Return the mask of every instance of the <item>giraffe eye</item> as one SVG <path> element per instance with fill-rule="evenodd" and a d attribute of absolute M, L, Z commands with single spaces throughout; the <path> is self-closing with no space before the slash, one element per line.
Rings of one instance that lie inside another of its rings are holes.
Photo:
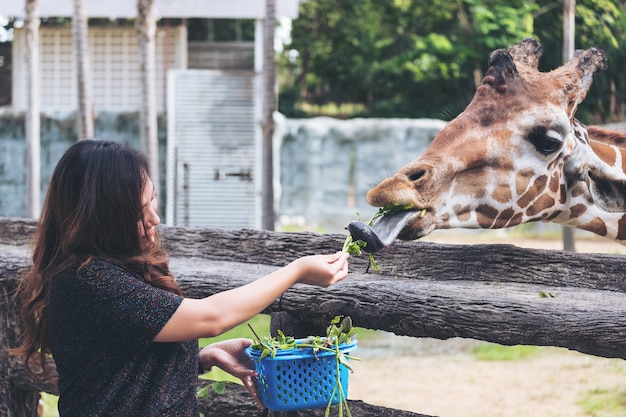
<path fill-rule="evenodd" d="M 536 150 L 546 156 L 560 149 L 562 142 L 559 135 L 553 131 L 549 131 L 544 127 L 534 127 L 528 134 L 528 139 L 532 145 L 536 148 Z"/>

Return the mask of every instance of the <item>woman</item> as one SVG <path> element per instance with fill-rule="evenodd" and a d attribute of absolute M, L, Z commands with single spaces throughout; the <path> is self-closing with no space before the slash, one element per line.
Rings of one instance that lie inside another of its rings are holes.
<path fill-rule="evenodd" d="M 59 410 L 61 416 L 198 416 L 195 393 L 198 371 L 216 366 L 240 378 L 261 407 L 253 381 L 255 373 L 243 350 L 252 342 L 247 339 L 228 340 L 205 347 L 198 353 L 197 338 L 218 335 L 256 315 L 296 282 L 325 287 L 346 278 L 348 270 L 347 254 L 318 255 L 299 258 L 283 268 L 244 286 L 200 299 L 184 298 L 169 268 L 167 255 L 160 247 L 157 230 L 160 219 L 157 213 L 157 201 L 146 158 L 130 147 L 109 141 L 85 140 L 72 145 L 60 160 L 53 173 L 36 233 L 32 267 L 20 283 L 17 295 L 25 325 L 22 345 L 14 352 L 25 356 L 29 365 L 31 359 L 42 361 L 47 353 L 52 353 L 58 370 Z"/>

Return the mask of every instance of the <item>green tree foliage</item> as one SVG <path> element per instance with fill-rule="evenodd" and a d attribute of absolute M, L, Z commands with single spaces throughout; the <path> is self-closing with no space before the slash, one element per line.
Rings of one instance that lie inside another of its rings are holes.
<path fill-rule="evenodd" d="M 342 116 L 413 117 L 432 117 L 449 119 L 457 115 L 468 103 L 486 68 L 487 58 L 491 51 L 516 43 L 524 37 L 533 36 L 543 43 L 545 51 L 541 66 L 551 69 L 562 64 L 562 2 L 550 0 L 309 0 L 301 4 L 299 17 L 293 22 L 292 39 L 281 58 L 282 80 L 279 110 L 289 116 L 304 116 L 305 104 L 321 106 L 331 103 L 342 105 L 350 104 L 353 110 Z M 620 44 L 626 25 L 626 9 L 620 0 L 578 0 L 576 11 L 576 46 L 583 49 L 597 44 L 608 52 L 610 66 L 609 75 L 599 76 L 584 111 L 600 113 L 603 119 L 615 117 L 623 104 L 624 79 L 619 70 L 624 62 L 624 46 Z"/>

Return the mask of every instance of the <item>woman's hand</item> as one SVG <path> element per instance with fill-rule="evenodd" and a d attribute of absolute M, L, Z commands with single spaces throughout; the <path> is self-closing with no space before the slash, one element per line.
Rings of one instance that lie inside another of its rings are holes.
<path fill-rule="evenodd" d="M 346 277 L 348 273 L 348 264 L 347 260 L 350 254 L 340 252 L 330 255 L 312 255 L 299 258 L 292 262 L 290 266 L 298 268 L 298 282 L 301 283 L 323 287 L 327 287 L 340 281 Z"/>
<path fill-rule="evenodd" d="M 255 380 L 258 376 L 255 370 L 254 361 L 245 354 L 244 349 L 252 344 L 253 340 L 242 338 L 237 338 L 211 344 L 203 348 L 200 352 L 200 362 L 203 368 L 208 370 L 213 366 L 217 366 L 228 373 L 240 379 L 245 387 L 250 393 L 259 407 L 265 408 L 260 400 Z"/>

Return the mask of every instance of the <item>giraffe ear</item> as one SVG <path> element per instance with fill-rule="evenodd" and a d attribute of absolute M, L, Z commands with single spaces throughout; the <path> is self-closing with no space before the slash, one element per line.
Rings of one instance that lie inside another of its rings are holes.
<path fill-rule="evenodd" d="M 590 147 L 586 146 L 578 146 L 574 151 L 578 150 L 577 154 L 572 154 L 566 163 L 566 169 L 575 176 L 577 171 L 579 179 L 586 183 L 588 189 L 594 204 L 606 211 L 611 212 L 626 212 L 626 175 L 621 169 L 617 169 L 608 165 L 592 151 Z M 586 161 L 581 164 L 580 161 Z"/>
<path fill-rule="evenodd" d="M 573 59 L 562 67 L 564 80 L 563 87 L 568 102 L 568 106 L 567 110 L 570 117 L 573 117 L 578 106 L 584 99 L 592 83 L 594 75 L 598 72 L 605 70 L 607 66 L 606 54 L 600 49 L 593 47 L 589 49 L 577 51 Z"/>
<path fill-rule="evenodd" d="M 610 212 L 626 212 L 626 179 L 618 179 L 607 176 L 599 172 L 590 170 L 585 179 L 595 204 L 604 210 Z"/>

